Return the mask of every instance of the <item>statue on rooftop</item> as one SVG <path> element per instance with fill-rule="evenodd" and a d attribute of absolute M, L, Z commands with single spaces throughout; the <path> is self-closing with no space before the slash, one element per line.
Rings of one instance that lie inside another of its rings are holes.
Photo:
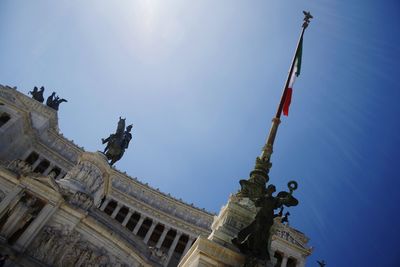
<path fill-rule="evenodd" d="M 120 117 L 118 123 L 116 132 L 105 139 L 101 139 L 103 144 L 107 144 L 103 152 L 107 158 L 111 162 L 109 162 L 111 166 L 116 162 L 121 159 L 125 151 L 129 146 L 129 144 L 132 138 L 131 130 L 134 125 L 130 125 L 125 128 L 125 120 Z"/>
<path fill-rule="evenodd" d="M 58 111 L 59 107 L 59 105 L 63 102 L 69 102 L 65 99 L 60 99 L 58 95 L 57 97 L 55 92 L 54 92 L 47 98 L 46 103 L 46 105 L 55 110 Z"/>
<path fill-rule="evenodd" d="M 28 94 L 31 94 L 33 99 L 34 99 L 40 102 L 41 103 L 45 102 L 44 101 L 43 92 L 44 94 L 44 89 L 43 85 L 40 89 L 40 90 L 35 86 L 33 90 L 28 92 L 30 93 Z"/>
<path fill-rule="evenodd" d="M 270 230 L 274 222 L 274 211 L 282 207 L 283 205 L 287 207 L 298 205 L 298 200 L 292 196 L 293 191 L 297 189 L 297 184 L 294 180 L 288 183 L 289 192 L 281 191 L 275 196 L 272 195 L 276 190 L 275 186 L 271 184 L 265 189 L 265 194 L 254 201 L 255 206 L 260 208 L 251 224 L 241 230 L 238 234 L 236 238 L 232 239 L 232 243 L 239 248 L 240 251 L 246 255 L 246 262 L 244 267 L 248 267 L 257 266 L 257 261 L 263 261 L 265 262 L 270 260 L 270 256 L 268 251 L 269 247 Z"/>

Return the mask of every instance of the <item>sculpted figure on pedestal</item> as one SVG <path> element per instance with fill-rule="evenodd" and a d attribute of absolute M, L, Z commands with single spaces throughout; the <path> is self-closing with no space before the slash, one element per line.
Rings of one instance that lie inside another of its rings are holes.
<path fill-rule="evenodd" d="M 298 200 L 292 196 L 292 192 L 297 188 L 297 183 L 293 181 L 288 184 L 290 192 L 281 191 L 276 196 L 272 196 L 276 189 L 274 185 L 270 185 L 265 189 L 266 194 L 264 196 L 260 197 L 254 202 L 255 206 L 260 208 L 251 224 L 241 230 L 238 234 L 236 238 L 232 239 L 232 243 L 238 247 L 240 251 L 246 255 L 246 260 L 245 267 L 256 266 L 257 262 L 261 260 L 265 262 L 270 260 L 269 249 L 269 245 L 270 231 L 274 221 L 274 210 L 280 208 L 284 205 L 288 207 L 298 205 Z"/>

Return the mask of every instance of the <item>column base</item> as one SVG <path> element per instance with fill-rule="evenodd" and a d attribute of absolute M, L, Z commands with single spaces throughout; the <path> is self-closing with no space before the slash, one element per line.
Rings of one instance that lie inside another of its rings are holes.
<path fill-rule="evenodd" d="M 220 267 L 227 266 L 237 267 L 242 266 L 245 262 L 245 256 L 229 248 L 223 246 L 219 244 L 208 239 L 202 237 L 198 237 L 196 241 L 185 256 L 181 260 L 178 267 L 207 267 L 216 266 Z"/>

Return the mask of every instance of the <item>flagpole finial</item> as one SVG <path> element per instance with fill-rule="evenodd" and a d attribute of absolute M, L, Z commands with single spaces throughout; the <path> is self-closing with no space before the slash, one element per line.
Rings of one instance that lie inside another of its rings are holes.
<path fill-rule="evenodd" d="M 304 29 L 307 28 L 310 22 L 310 19 L 314 18 L 313 17 L 309 11 L 307 12 L 308 11 L 303 11 L 304 16 L 305 16 L 303 20 L 304 22 L 302 26 Z"/>

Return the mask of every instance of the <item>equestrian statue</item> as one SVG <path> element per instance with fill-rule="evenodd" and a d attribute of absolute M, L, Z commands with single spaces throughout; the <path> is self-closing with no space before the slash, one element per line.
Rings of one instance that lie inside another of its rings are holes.
<path fill-rule="evenodd" d="M 102 140 L 102 144 L 107 144 L 103 152 L 103 153 L 108 159 L 111 166 L 121 159 L 126 149 L 127 149 L 132 138 L 131 130 L 134 125 L 130 125 L 125 128 L 125 120 L 120 117 L 118 123 L 116 132 L 108 137 Z"/>

